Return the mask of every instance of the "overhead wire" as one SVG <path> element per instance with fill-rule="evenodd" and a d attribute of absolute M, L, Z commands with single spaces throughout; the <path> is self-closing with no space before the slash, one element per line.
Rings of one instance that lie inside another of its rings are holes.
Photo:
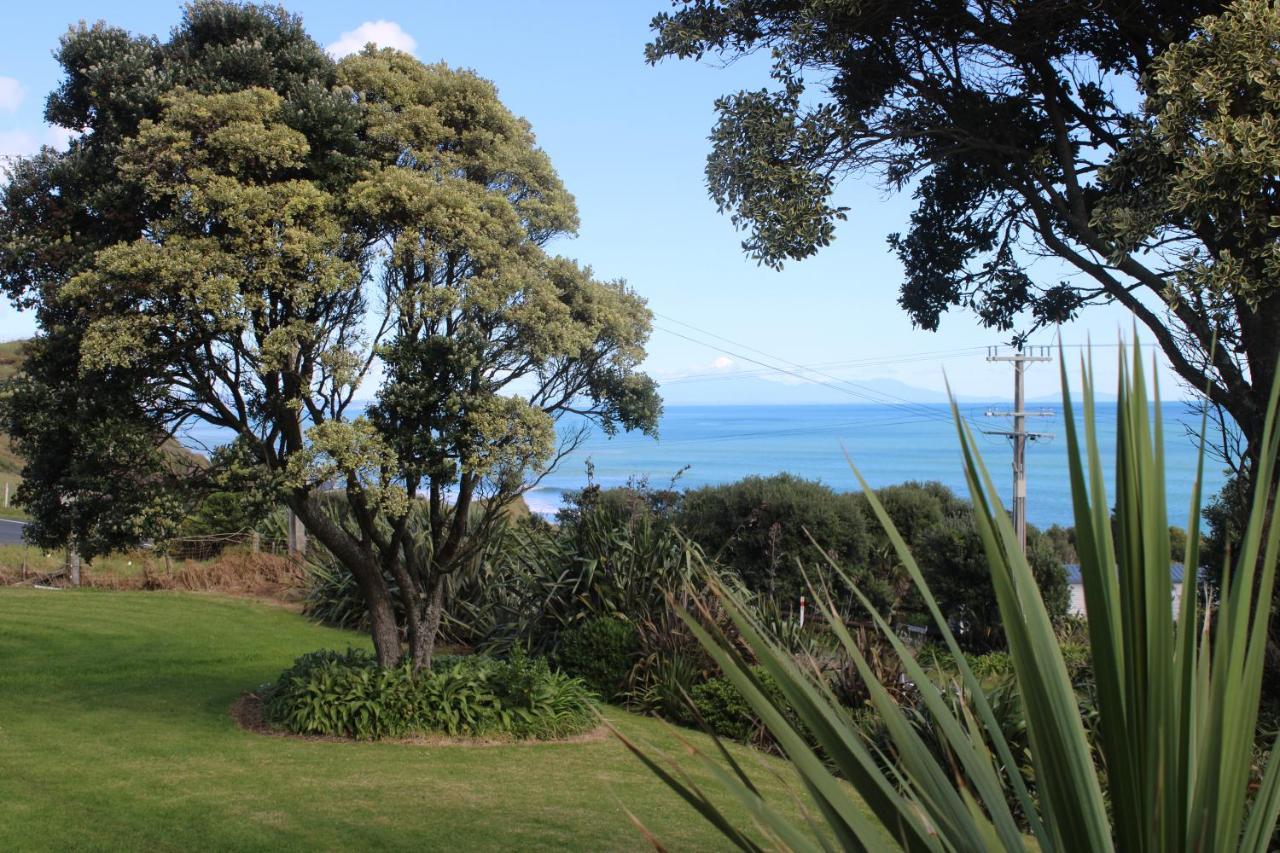
<path fill-rule="evenodd" d="M 764 352 L 758 348 L 735 341 L 685 322 L 655 312 L 655 315 L 703 334 L 799 369 L 792 369 L 769 363 L 663 326 L 655 326 L 658 330 L 759 366 L 773 372 L 792 376 L 805 382 L 822 386 L 867 401 L 896 408 L 926 418 L 943 421 L 950 421 L 950 416 L 926 405 L 813 369 L 787 359 Z M 824 381 L 807 374 L 815 374 L 831 381 Z"/>
<path fill-rule="evenodd" d="M 950 417 L 933 409 L 899 396 L 829 374 L 819 370 L 809 369 L 810 372 L 854 389 L 860 389 L 852 395 L 885 405 L 898 405 L 936 419 L 949 421 Z M 750 345 L 744 344 L 678 319 L 655 312 L 655 315 L 695 331 L 756 353 L 764 357 L 779 361 L 792 367 L 805 369 L 804 365 L 766 352 Z M 722 349 L 703 341 L 694 341 L 715 349 Z M 763 365 L 777 369 L 776 365 Z M 981 347 L 973 347 L 974 350 L 985 349 Z M 815 381 L 810 377 L 799 378 Z M 669 333 L 674 333 L 669 329 L 662 329 Z"/>
<path fill-rule="evenodd" d="M 863 368 L 903 364 L 924 361 L 948 360 L 953 358 L 971 355 L 984 347 L 970 347 L 953 350 L 941 350 L 930 353 L 914 353 L 885 358 L 848 360 L 814 363 L 800 366 L 806 371 Z M 723 369 L 710 370 L 676 376 L 663 381 L 663 385 L 678 384 L 719 379 L 723 380 L 760 377 L 773 372 L 771 368 L 767 369 L 727 372 Z"/>
<path fill-rule="evenodd" d="M 919 416 L 900 417 L 896 414 L 885 417 L 844 421 L 811 426 L 715 435 L 699 436 L 672 439 L 666 438 L 662 440 L 663 444 L 668 445 L 692 443 L 714 443 L 722 441 L 737 441 L 753 438 L 773 438 L 806 435 L 821 435 L 835 433 L 851 427 L 873 426 L 879 428 L 925 423 L 933 423 L 932 419 Z"/>

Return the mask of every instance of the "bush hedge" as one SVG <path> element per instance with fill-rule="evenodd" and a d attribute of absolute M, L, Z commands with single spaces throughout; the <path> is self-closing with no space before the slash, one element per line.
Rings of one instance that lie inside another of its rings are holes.
<path fill-rule="evenodd" d="M 591 693 L 581 680 L 550 669 L 545 660 L 515 655 L 506 660 L 480 656 L 437 657 L 431 671 L 414 674 L 409 666 L 380 667 L 369 652 L 349 648 L 345 653 L 327 650 L 302 655 L 265 690 L 263 708 L 265 721 L 294 733 L 373 739 L 438 733 L 469 736 L 507 736 L 519 739 L 553 739 L 577 734 L 595 727 L 597 718 Z"/>
<path fill-rule="evenodd" d="M 853 494 L 837 492 L 822 483 L 786 474 L 765 477 L 753 476 L 731 483 L 688 490 L 678 504 L 673 519 L 677 527 L 723 565 L 731 567 L 749 590 L 794 601 L 809 591 L 798 564 L 819 577 L 827 577 L 827 555 L 857 576 L 866 561 L 869 540 L 865 516 Z"/>
<path fill-rule="evenodd" d="M 631 622 L 611 616 L 597 616 L 561 632 L 554 660 L 564 672 L 580 678 L 605 701 L 614 701 L 626 690 L 628 678 L 640 652 L 638 631 Z"/>

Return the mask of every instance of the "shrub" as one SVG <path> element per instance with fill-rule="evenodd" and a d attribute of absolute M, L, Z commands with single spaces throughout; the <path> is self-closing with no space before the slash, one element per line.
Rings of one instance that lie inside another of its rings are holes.
<path fill-rule="evenodd" d="M 979 678 L 991 678 L 1008 676 L 1012 671 L 1012 660 L 1007 652 L 990 652 L 986 654 L 968 657 L 968 663 L 975 676 Z"/>
<path fill-rule="evenodd" d="M 947 486 L 937 482 L 909 482 L 876 490 L 877 499 L 909 548 L 915 553 L 922 574 L 965 651 L 982 652 L 1002 647 L 1005 643 L 989 567 L 970 502 L 955 495 Z M 1065 616 L 1069 596 L 1066 577 L 1055 541 L 1033 529 L 1028 530 L 1027 556 L 1050 616 L 1056 620 Z M 894 603 L 900 621 L 928 622 L 926 610 L 918 591 L 901 570 L 901 563 L 883 528 L 870 535 L 871 572 L 902 590 Z M 855 496 L 870 518 L 872 512 L 864 494 Z"/>
<path fill-rule="evenodd" d="M 690 577 L 690 544 L 651 515 L 623 516 L 602 508 L 589 508 L 573 521 L 554 531 L 526 531 L 513 538 L 512 546 L 497 556 L 490 569 L 496 579 L 488 585 L 490 631 L 482 647 L 503 652 L 515 646 L 554 656 L 556 645 L 569 629 L 583 622 L 601 617 L 624 618 L 635 625 L 665 620 L 668 609 L 667 594 L 682 591 Z"/>
<path fill-rule="evenodd" d="M 741 742 L 749 742 L 760 725 L 759 719 L 736 687 L 728 679 L 721 676 L 710 679 L 694 687 L 691 698 L 696 709 L 709 729 L 717 735 Z"/>
<path fill-rule="evenodd" d="M 868 542 L 865 520 L 854 495 L 838 493 L 822 483 L 785 474 L 766 477 L 752 476 L 737 482 L 687 491 L 673 516 L 678 527 L 716 560 L 733 569 L 749 590 L 794 600 L 807 593 L 807 584 L 796 563 L 825 577 L 828 569 L 824 551 L 841 566 L 855 572 L 866 563 Z"/>
<path fill-rule="evenodd" d="M 625 690 L 631 670 L 639 654 L 639 636 L 634 624 L 612 616 L 597 616 L 568 629 L 561 634 L 555 657 L 556 664 L 567 673 L 579 677 L 605 701 L 613 701 Z"/>
<path fill-rule="evenodd" d="M 639 713 L 658 716 L 670 722 L 687 725 L 693 722 L 686 697 L 707 679 L 710 661 L 701 649 L 682 642 L 672 647 L 651 646 L 651 650 L 644 655 L 633 671 L 626 695 L 626 704 L 629 709 Z"/>
<path fill-rule="evenodd" d="M 683 493 L 676 487 L 683 470 L 676 473 L 665 487 L 653 487 L 647 476 L 631 477 L 625 485 L 606 488 L 595 482 L 593 466 L 588 462 L 587 483 L 582 489 L 564 492 L 563 505 L 556 515 L 557 522 L 563 527 L 571 528 L 585 516 L 594 512 L 604 512 L 616 519 L 631 520 L 641 516 L 668 520 L 682 499 Z"/>
<path fill-rule="evenodd" d="M 595 725 L 596 715 L 590 694 L 584 682 L 550 669 L 545 660 L 515 656 L 506 660 L 477 656 L 438 656 L 432 671 L 414 674 L 409 666 L 379 667 L 370 652 L 350 649 L 344 653 L 326 650 L 303 655 L 264 691 L 264 719 L 291 732 L 370 739 L 437 733 L 473 736 L 508 736 L 520 739 L 545 739 L 563 737 L 586 731 Z"/>
<path fill-rule="evenodd" d="M 240 533 L 254 529 L 259 506 L 251 497 L 238 492 L 228 491 L 215 491 L 203 497 L 199 505 L 182 523 L 176 535 L 180 537 L 193 537 Z"/>
<path fill-rule="evenodd" d="M 706 680 L 692 689 L 691 697 L 694 707 L 708 728 L 719 736 L 772 749 L 777 747 L 761 720 L 730 679 L 720 675 Z M 759 666 L 752 666 L 750 671 L 765 693 L 780 702 L 783 698 L 779 687 L 767 670 Z M 798 719 L 788 713 L 788 719 L 798 725 Z"/>

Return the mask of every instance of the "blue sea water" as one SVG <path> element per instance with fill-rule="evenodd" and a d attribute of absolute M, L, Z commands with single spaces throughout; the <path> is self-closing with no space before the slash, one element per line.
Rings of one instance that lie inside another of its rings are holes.
<path fill-rule="evenodd" d="M 845 453 L 874 488 L 914 480 L 938 480 L 967 497 L 957 436 L 949 407 L 943 404 L 859 405 L 817 405 L 669 406 L 664 413 L 657 440 L 640 434 L 620 434 L 611 438 L 596 431 L 525 497 L 533 511 L 550 516 L 561 506 L 563 493 L 585 486 L 588 461 L 594 468 L 594 480 L 606 487 L 626 484 L 631 478 L 647 478 L 652 486 L 664 486 L 679 472 L 678 486 L 690 487 L 731 482 L 747 476 L 786 472 L 819 480 L 841 491 L 859 488 Z M 1028 519 L 1037 526 L 1073 523 L 1063 422 L 1056 406 L 1050 416 L 1029 418 L 1028 429 L 1049 434 L 1028 446 Z M 1197 445 L 1186 428 L 1199 429 L 1199 416 L 1182 402 L 1163 405 L 1169 523 L 1186 526 L 1197 462 Z M 1011 490 L 1011 446 L 1006 438 L 977 431 L 1008 429 L 1008 419 L 984 415 L 990 409 L 1008 409 L 1007 403 L 988 406 L 965 404 L 960 410 L 978 436 L 979 448 L 1007 506 Z M 1116 405 L 1097 404 L 1099 442 L 1108 474 L 1108 495 L 1114 495 L 1110 474 L 1114 461 Z M 228 439 L 220 431 L 203 428 L 190 431 L 187 442 L 204 451 Z M 1206 458 L 1203 497 L 1212 497 L 1224 480 L 1220 464 Z"/>
<path fill-rule="evenodd" d="M 608 438 L 596 432 L 526 497 L 532 509 L 543 514 L 555 512 L 564 491 L 583 487 L 587 460 L 594 466 L 594 480 L 605 486 L 623 485 L 632 477 L 647 477 L 651 485 L 662 486 L 684 468 L 677 483 L 685 487 L 731 482 L 747 476 L 787 472 L 825 482 L 839 491 L 859 489 L 845 454 L 874 488 L 911 480 L 938 480 L 967 497 L 957 434 L 948 405 L 915 403 L 910 406 L 835 405 L 671 406 L 664 413 L 657 440 L 634 433 Z M 1038 526 L 1073 523 L 1064 424 L 1058 407 L 1050 408 L 1051 416 L 1028 418 L 1028 429 L 1049 434 L 1027 446 L 1028 520 Z M 1186 526 L 1198 456 L 1197 443 L 1186 427 L 1199 431 L 1200 418 L 1184 403 L 1163 405 L 1167 499 L 1170 523 Z M 976 431 L 1008 429 L 1009 420 L 984 414 L 990 409 L 1008 409 L 1008 403 L 990 406 L 963 404 L 960 411 L 977 434 L 980 451 L 1007 506 L 1010 498 L 1012 449 L 1008 438 Z M 1099 403 L 1097 408 L 1099 445 L 1109 475 L 1114 464 L 1116 405 Z M 1224 481 L 1220 463 L 1206 458 L 1203 495 L 1210 498 Z M 1108 496 L 1113 495 L 1113 482 L 1108 475 Z"/>

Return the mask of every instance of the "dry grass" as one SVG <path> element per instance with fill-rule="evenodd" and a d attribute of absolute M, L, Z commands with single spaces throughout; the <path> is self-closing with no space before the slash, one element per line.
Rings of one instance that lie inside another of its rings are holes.
<path fill-rule="evenodd" d="M 292 558 L 229 548 L 217 557 L 207 560 L 165 561 L 162 556 L 144 551 L 104 557 L 82 567 L 81 580 L 84 587 L 111 590 L 162 590 L 216 592 L 292 604 L 300 603 L 304 581 L 304 571 L 300 563 Z M 61 551 L 48 553 L 22 546 L 0 547 L 0 585 L 29 585 L 39 582 L 51 585 L 64 585 L 66 580 L 58 574 L 63 570 L 65 557 Z"/>

